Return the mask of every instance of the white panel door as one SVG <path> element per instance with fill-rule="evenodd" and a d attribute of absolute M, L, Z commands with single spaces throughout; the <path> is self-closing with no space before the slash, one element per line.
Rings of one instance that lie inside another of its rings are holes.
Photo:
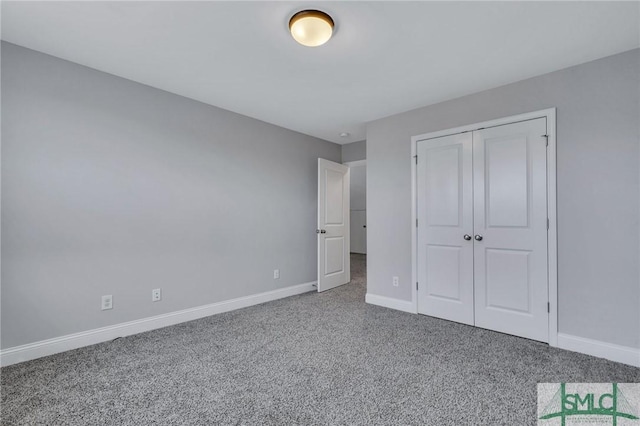
<path fill-rule="evenodd" d="M 350 281 L 350 245 L 349 214 L 350 210 L 349 183 L 349 167 L 323 159 L 318 159 L 318 226 L 317 230 L 318 238 L 318 292 L 324 291 L 345 284 Z"/>
<path fill-rule="evenodd" d="M 545 342 L 548 342 L 547 209 L 546 118 L 532 120 L 480 130 L 473 132 L 474 208 L 474 270 L 475 292 L 475 325 L 481 327 Z"/>
<path fill-rule="evenodd" d="M 471 237 L 473 233 L 472 154 L 472 133 L 464 133 L 417 142 L 417 191 L 418 244 L 417 251 L 419 292 L 418 290 L 418 312 L 425 314 L 472 325 L 474 321 L 473 282 L 473 242 Z"/>
<path fill-rule="evenodd" d="M 350 215 L 350 230 L 351 228 L 350 248 L 352 253 L 366 254 L 366 210 L 351 210 Z"/>

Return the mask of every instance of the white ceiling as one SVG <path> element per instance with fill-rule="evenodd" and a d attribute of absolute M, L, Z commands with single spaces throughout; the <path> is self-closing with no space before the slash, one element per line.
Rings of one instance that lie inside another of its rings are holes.
<path fill-rule="evenodd" d="M 22 2 L 2 1 L 2 39 L 7 41 L 317 137 L 343 144 L 365 138 L 365 122 L 531 77 L 631 49 L 640 47 L 640 2 L 308 2 L 54 2 Z M 318 8 L 332 14 L 338 28 L 333 38 L 323 46 L 311 49 L 296 44 L 287 32 L 288 17 L 304 8 Z M 349 138 L 339 138 L 340 132 L 350 132 Z"/>

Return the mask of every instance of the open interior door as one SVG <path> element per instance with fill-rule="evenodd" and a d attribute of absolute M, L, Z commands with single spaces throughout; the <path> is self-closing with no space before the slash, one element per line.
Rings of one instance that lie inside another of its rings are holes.
<path fill-rule="evenodd" d="M 350 207 L 349 184 L 350 178 L 349 167 L 323 159 L 318 159 L 318 226 L 317 230 L 318 240 L 318 291 L 321 292 L 348 283 L 350 279 L 350 239 L 349 219 Z"/>

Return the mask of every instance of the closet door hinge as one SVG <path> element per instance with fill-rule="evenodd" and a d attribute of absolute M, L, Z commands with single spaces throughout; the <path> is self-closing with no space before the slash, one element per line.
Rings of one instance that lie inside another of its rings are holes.
<path fill-rule="evenodd" d="M 547 305 L 547 312 L 550 313 L 550 302 L 548 302 Z"/>
<path fill-rule="evenodd" d="M 416 282 L 416 290 L 420 289 L 419 288 L 419 284 L 420 283 Z"/>
<path fill-rule="evenodd" d="M 547 147 L 549 146 L 549 135 L 545 135 L 547 134 L 541 136 L 545 138 L 545 142 Z"/>
<path fill-rule="evenodd" d="M 550 221 L 548 217 L 547 219 L 547 230 L 551 229 L 550 228 Z"/>
<path fill-rule="evenodd" d="M 418 155 L 414 155 L 415 161 L 416 166 L 418 163 Z"/>
<path fill-rule="evenodd" d="M 416 219 L 416 227 L 418 227 L 418 219 Z"/>

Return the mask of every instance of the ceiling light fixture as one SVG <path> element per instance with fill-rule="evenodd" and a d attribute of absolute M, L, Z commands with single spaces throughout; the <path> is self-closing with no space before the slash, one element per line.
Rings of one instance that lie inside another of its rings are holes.
<path fill-rule="evenodd" d="M 292 37 L 299 43 L 305 46 L 312 47 L 316 47 L 325 43 L 331 38 L 334 27 L 334 21 L 329 15 L 321 11 L 315 10 L 303 10 L 293 15 L 289 22 L 289 27 Z"/>

